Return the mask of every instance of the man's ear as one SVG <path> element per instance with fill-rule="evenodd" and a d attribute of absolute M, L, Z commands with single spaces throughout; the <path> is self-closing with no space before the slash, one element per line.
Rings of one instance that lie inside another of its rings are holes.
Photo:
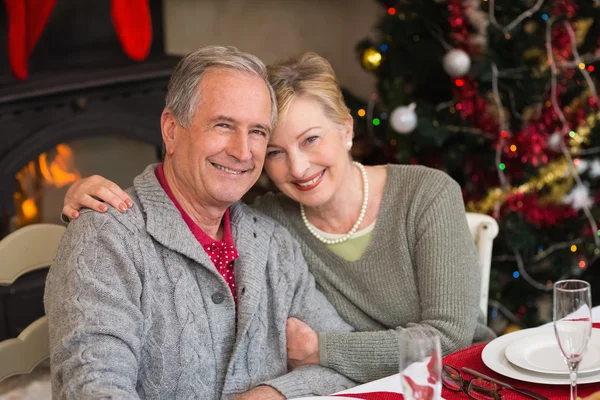
<path fill-rule="evenodd" d="M 165 108 L 162 113 L 161 118 L 161 129 L 162 137 L 164 145 L 164 155 L 172 155 L 174 151 L 175 137 L 177 128 L 177 124 L 175 119 L 169 110 Z"/>

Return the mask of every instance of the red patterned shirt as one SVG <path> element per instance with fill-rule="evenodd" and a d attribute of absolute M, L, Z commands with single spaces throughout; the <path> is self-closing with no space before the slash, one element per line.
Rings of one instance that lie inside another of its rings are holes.
<path fill-rule="evenodd" d="M 230 210 L 227 209 L 223 218 L 223 237 L 221 241 L 216 241 L 206 234 L 191 218 L 183 209 L 175 198 L 167 183 L 164 174 L 163 165 L 161 162 L 156 169 L 156 175 L 158 180 L 168 196 L 180 212 L 184 220 L 195 237 L 204 249 L 219 272 L 228 284 L 234 299 L 237 305 L 237 296 L 235 287 L 234 266 L 234 262 L 239 256 L 237 251 L 231 234 L 230 217 Z"/>

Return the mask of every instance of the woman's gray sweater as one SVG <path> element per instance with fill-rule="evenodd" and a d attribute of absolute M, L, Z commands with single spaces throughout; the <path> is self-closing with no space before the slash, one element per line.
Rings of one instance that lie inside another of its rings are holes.
<path fill-rule="evenodd" d="M 443 353 L 447 354 L 469 346 L 474 342 L 489 341 L 495 336 L 486 325 L 479 307 L 480 275 L 473 238 L 467 225 L 464 206 L 459 185 L 444 172 L 420 166 L 388 165 L 387 179 L 371 241 L 363 255 L 357 261 L 348 261 L 338 256 L 309 232 L 301 218 L 298 203 L 280 194 L 270 194 L 259 199 L 254 206 L 286 227 L 299 242 L 303 254 L 319 288 L 345 320 L 359 332 L 349 333 L 332 333 L 322 332 L 319 336 L 321 365 L 331 367 L 357 381 L 366 382 L 398 372 L 398 333 L 404 332 L 417 337 L 430 333 L 440 335 Z"/>

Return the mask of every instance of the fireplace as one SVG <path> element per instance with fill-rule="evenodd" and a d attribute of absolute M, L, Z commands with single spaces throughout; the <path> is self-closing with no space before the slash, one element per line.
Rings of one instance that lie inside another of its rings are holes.
<path fill-rule="evenodd" d="M 0 62 L 0 239 L 24 223 L 58 220 L 60 206 L 48 206 L 48 199 L 53 197 L 59 201 L 67 187 L 62 184 L 75 178 L 96 173 L 105 175 L 125 187 L 130 186 L 132 176 L 141 172 L 143 166 L 159 159 L 162 145 L 159 122 L 169 76 L 178 58 L 164 55 L 162 35 L 162 4 L 160 0 L 149 0 L 153 29 L 153 43 L 148 58 L 141 62 L 131 61 L 123 52 L 111 21 L 110 2 L 82 2 L 78 0 L 62 0 L 57 3 L 29 61 L 29 78 L 22 82 L 13 77 L 7 59 L 7 29 L 0 27 Z M 38 271 L 24 277 L 8 287 L 0 287 L 0 340 L 17 335 L 27 324 L 43 314 L 42 300 L 45 271 Z M 114 169 L 117 164 L 131 166 L 131 172 L 111 176 L 110 167 Z M 6 21 L 7 16 L 4 7 L 0 4 L 0 21 Z M 95 153 L 97 169 L 87 166 Z M 57 191 L 47 190 L 51 183 Z"/>

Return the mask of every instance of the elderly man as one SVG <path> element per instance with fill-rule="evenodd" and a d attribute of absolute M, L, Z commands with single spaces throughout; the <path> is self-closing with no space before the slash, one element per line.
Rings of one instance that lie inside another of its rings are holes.
<path fill-rule="evenodd" d="M 172 75 L 160 124 L 166 151 L 164 163 L 150 166 L 136 178 L 129 193 L 136 206 L 124 215 L 113 209 L 104 214 L 86 211 L 68 227 L 47 280 L 45 301 L 50 330 L 53 398 L 79 399 L 102 398 L 127 399 L 276 399 L 312 394 L 326 394 L 352 386 L 353 382 L 332 370 L 318 366 L 299 367 L 288 373 L 286 363 L 286 321 L 289 316 L 300 318 L 317 331 L 350 330 L 316 288 L 297 244 L 283 227 L 239 202 L 260 176 L 270 133 L 277 116 L 273 91 L 266 79 L 266 68 L 257 58 L 233 48 L 205 47 L 183 58 Z"/>

